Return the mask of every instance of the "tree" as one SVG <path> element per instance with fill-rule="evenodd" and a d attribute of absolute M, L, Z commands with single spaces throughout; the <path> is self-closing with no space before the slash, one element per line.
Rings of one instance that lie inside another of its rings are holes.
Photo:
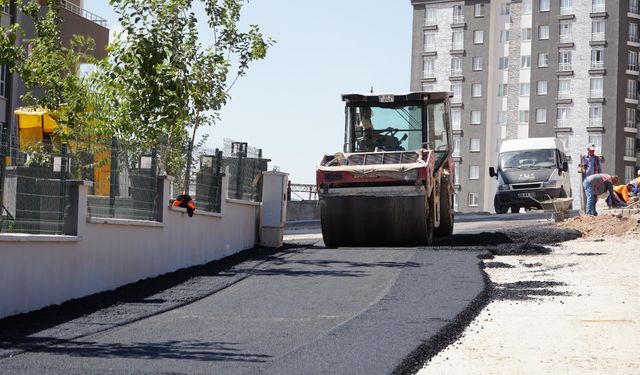
<path fill-rule="evenodd" d="M 0 64 L 4 64 L 20 76 L 27 90 L 20 98 L 28 105 L 46 109 L 58 125 L 53 134 L 58 143 L 67 145 L 74 162 L 74 173 L 78 178 L 83 163 L 80 162 L 81 155 L 95 153 L 95 139 L 103 133 L 104 127 L 94 120 L 95 97 L 89 87 L 86 79 L 80 76 L 79 71 L 80 64 L 95 62 L 91 54 L 95 46 L 93 39 L 75 34 L 68 47 L 63 45 L 60 38 L 60 26 L 62 21 L 59 14 L 62 0 L 48 0 L 46 12 L 40 13 L 41 7 L 37 1 L 30 1 L 19 5 L 22 12 L 34 20 L 35 36 L 24 43 L 30 51 L 27 55 L 23 45 L 16 44 L 18 35 L 25 35 L 17 23 L 0 32 Z M 0 6 L 7 1 L 0 0 Z"/>
<path fill-rule="evenodd" d="M 193 150 L 197 131 L 200 127 L 214 124 L 219 117 L 219 112 L 229 98 L 229 91 L 239 77 L 245 75 L 251 61 L 264 58 L 273 41 L 264 38 L 257 25 L 251 25 L 245 33 L 237 28 L 244 0 L 203 0 L 207 25 L 214 37 L 212 45 L 205 47 L 199 42 L 198 21 L 193 9 L 193 0 L 110 0 L 124 31 L 109 47 L 110 59 L 102 64 L 101 92 L 105 102 L 109 103 L 110 118 L 117 132 L 124 138 L 142 148 L 160 148 L 160 169 L 171 175 L 181 176 L 184 171 L 184 189 L 188 192 Z"/>

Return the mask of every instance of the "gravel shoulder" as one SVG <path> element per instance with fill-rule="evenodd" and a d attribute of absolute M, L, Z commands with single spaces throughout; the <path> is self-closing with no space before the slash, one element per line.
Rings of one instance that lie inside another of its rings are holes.
<path fill-rule="evenodd" d="M 634 224 L 615 237 L 606 234 L 621 227 L 621 218 L 599 218 L 600 222 L 590 218 L 580 218 L 560 226 L 581 230 L 586 237 L 547 247 L 550 253 L 502 255 L 483 260 L 485 269 L 493 285 L 491 301 L 465 330 L 459 339 L 431 359 L 417 374 L 423 375 L 438 374 L 545 374 L 555 373 L 576 374 L 636 374 L 640 365 L 640 279 L 637 274 L 640 267 L 640 241 Z"/>

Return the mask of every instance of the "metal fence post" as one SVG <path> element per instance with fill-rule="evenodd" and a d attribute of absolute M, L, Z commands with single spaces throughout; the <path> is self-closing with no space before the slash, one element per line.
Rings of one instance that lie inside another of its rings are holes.
<path fill-rule="evenodd" d="M 115 216 L 115 212 L 116 196 L 119 194 L 118 189 L 118 145 L 116 137 L 112 137 L 111 142 L 110 172 L 109 181 L 110 185 L 109 194 L 109 217 L 114 218 Z"/>

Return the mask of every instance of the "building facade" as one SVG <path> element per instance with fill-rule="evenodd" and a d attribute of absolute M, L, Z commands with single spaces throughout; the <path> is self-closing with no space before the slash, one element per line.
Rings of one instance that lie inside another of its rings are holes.
<path fill-rule="evenodd" d="M 595 144 L 598 154 L 604 157 L 603 172 L 618 175 L 626 181 L 634 177 L 638 166 L 638 92 L 640 36 L 640 0 L 474 0 L 458 1 L 436 0 L 412 0 L 413 16 L 411 90 L 441 91 L 448 90 L 454 93 L 451 115 L 454 132 L 454 158 L 456 162 L 456 209 L 461 212 L 492 211 L 497 180 L 489 177 L 488 168 L 497 164 L 497 152 L 503 139 L 539 137 L 557 137 L 561 139 L 569 156 L 575 209 L 579 207 L 580 176 L 577 172 L 579 160 L 589 144 Z"/>
<path fill-rule="evenodd" d="M 74 34 L 91 36 L 97 44 L 93 54 L 98 59 L 106 57 L 106 46 L 108 45 L 109 33 L 105 20 L 83 8 L 83 0 L 62 0 L 61 15 L 62 21 L 60 33 L 62 42 L 68 45 Z M 16 129 L 17 125 L 14 110 L 24 104 L 20 100 L 20 96 L 25 92 L 25 88 L 18 76 L 9 72 L 4 66 L 0 66 L 0 128 L 2 132 L 2 144 L 7 144 L 8 137 L 13 139 L 12 141 L 15 145 Z M 0 8 L 0 27 L 5 27 L 18 22 L 25 32 L 25 39 L 32 38 L 35 34 L 33 23 L 30 17 L 22 14 L 16 5 L 22 0 L 11 0 L 9 5 Z M 40 4 L 44 6 L 48 2 L 41 0 Z M 20 44 L 22 39 L 18 40 Z"/>

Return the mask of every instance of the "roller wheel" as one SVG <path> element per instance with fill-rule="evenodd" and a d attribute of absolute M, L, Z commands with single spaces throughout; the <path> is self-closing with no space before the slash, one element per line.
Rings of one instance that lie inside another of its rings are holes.
<path fill-rule="evenodd" d="M 429 197 L 428 202 L 429 210 L 426 219 L 426 231 L 425 246 L 432 246 L 434 239 L 434 209 L 433 194 L 431 199 Z"/>
<path fill-rule="evenodd" d="M 448 186 L 449 182 L 448 178 L 442 178 L 440 186 L 440 227 L 436 229 L 436 235 L 441 236 L 450 236 L 453 234 L 454 224 L 454 211 L 452 207 L 452 195 L 449 194 L 448 190 Z"/>

